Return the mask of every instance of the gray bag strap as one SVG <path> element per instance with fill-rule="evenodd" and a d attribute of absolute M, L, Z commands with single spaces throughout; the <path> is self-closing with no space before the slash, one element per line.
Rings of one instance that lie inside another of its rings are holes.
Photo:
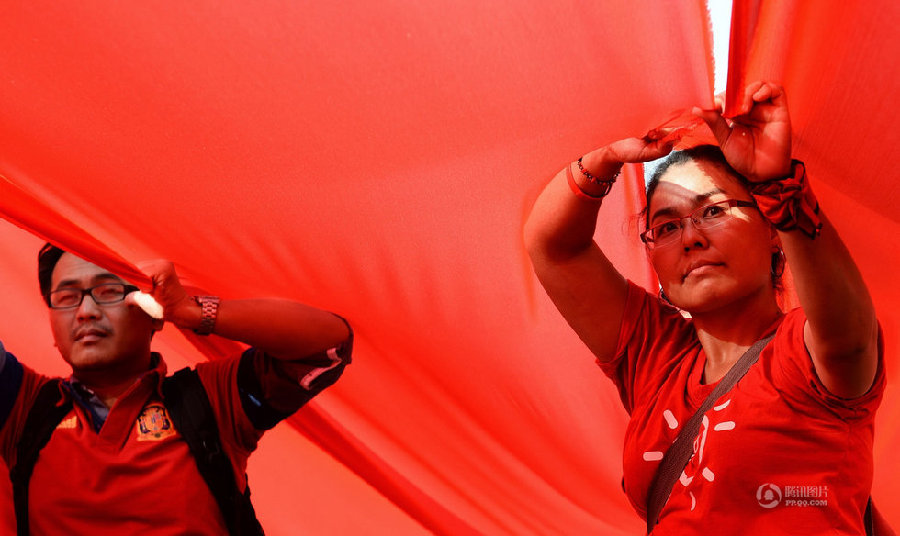
<path fill-rule="evenodd" d="M 647 534 L 651 533 L 658 521 L 659 516 L 670 495 L 674 485 L 693 454 L 693 443 L 700 431 L 703 415 L 747 373 L 752 365 L 758 361 L 761 350 L 774 338 L 773 334 L 754 343 L 738 360 L 719 382 L 679 433 L 674 442 L 664 455 L 650 488 L 648 496 L 647 523 Z"/>

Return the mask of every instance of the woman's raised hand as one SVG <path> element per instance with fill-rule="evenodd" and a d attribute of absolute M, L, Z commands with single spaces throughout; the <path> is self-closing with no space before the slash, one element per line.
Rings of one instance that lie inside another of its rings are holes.
<path fill-rule="evenodd" d="M 722 116 L 722 100 L 716 99 L 719 109 L 705 110 L 694 108 L 693 113 L 704 120 L 710 127 L 729 164 L 751 182 L 762 182 L 787 175 L 791 166 L 791 126 L 786 97 L 783 88 L 776 83 L 757 81 L 747 86 L 742 97 L 742 108 L 748 111 L 729 120 Z"/>
<path fill-rule="evenodd" d="M 644 162 L 658 159 L 666 155 L 671 151 L 677 140 L 665 140 L 663 131 L 651 131 L 648 135 L 642 138 L 629 138 L 617 141 L 589 153 L 583 157 L 584 167 L 599 177 L 611 176 L 620 168 L 623 163 Z"/>
<path fill-rule="evenodd" d="M 672 149 L 677 140 L 664 140 L 664 132 L 656 131 L 651 131 L 648 135 L 642 138 L 628 138 L 614 142 L 605 147 L 609 157 L 620 163 L 645 162 L 658 159 L 668 154 Z"/>

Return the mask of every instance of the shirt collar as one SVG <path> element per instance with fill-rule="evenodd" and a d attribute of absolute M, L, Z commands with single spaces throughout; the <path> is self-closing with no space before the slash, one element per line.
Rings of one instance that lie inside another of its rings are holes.
<path fill-rule="evenodd" d="M 62 390 L 70 395 L 74 402 L 83 407 L 91 417 L 91 423 L 95 431 L 99 431 L 109 415 L 110 408 L 105 405 L 95 392 L 76 378 L 73 373 L 68 379 L 62 381 Z M 141 383 L 148 385 L 152 385 L 155 392 L 158 396 L 162 396 L 162 382 L 166 375 L 166 364 L 159 353 L 153 352 L 151 356 L 151 368 L 137 378 L 133 384 L 125 392 L 122 396 L 127 396 Z"/>
<path fill-rule="evenodd" d="M 167 371 L 167 366 L 160 353 L 152 352 L 150 368 L 136 379 L 134 383 L 143 382 L 154 384 L 154 389 L 157 395 L 161 396 L 162 392 L 162 382 L 166 375 Z M 68 379 L 63 380 L 64 385 L 70 393 L 87 403 L 94 397 L 102 405 L 94 391 L 79 380 L 73 373 Z M 132 389 L 130 387 L 126 392 Z"/>

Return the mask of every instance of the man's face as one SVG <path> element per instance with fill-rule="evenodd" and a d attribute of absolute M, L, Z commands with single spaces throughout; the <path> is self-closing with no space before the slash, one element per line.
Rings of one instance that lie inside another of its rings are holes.
<path fill-rule="evenodd" d="M 137 307 L 125 301 L 103 305 L 97 305 L 91 296 L 86 295 L 79 306 L 68 309 L 50 309 L 50 321 L 55 342 L 64 360 L 71 365 L 77 377 L 79 371 L 95 373 L 106 371 L 113 373 L 145 369 L 149 362 L 151 337 L 154 330 L 152 319 Z M 64 253 L 55 267 L 51 277 L 51 292 L 63 288 L 87 289 L 103 283 L 123 283 L 120 278 L 95 265 L 69 253 Z"/>

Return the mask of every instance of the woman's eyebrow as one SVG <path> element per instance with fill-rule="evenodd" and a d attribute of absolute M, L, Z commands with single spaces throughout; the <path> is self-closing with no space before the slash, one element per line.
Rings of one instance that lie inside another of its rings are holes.
<path fill-rule="evenodd" d="M 673 206 L 667 206 L 659 209 L 652 214 L 650 221 L 653 221 L 662 216 L 670 216 L 674 218 L 679 215 L 679 211 Z M 707 192 L 694 196 L 694 200 L 697 205 L 699 205 L 706 201 L 714 195 L 727 193 L 726 191 L 720 188 L 715 188 Z"/>
<path fill-rule="evenodd" d="M 673 218 L 677 216 L 678 212 L 675 207 L 664 207 L 654 212 L 649 221 L 654 221 L 661 217 L 665 216 L 669 216 Z"/>
<path fill-rule="evenodd" d="M 697 195 L 694 199 L 699 203 L 707 200 L 711 197 L 718 194 L 724 194 L 728 192 L 720 188 L 716 188 L 705 193 Z"/>

